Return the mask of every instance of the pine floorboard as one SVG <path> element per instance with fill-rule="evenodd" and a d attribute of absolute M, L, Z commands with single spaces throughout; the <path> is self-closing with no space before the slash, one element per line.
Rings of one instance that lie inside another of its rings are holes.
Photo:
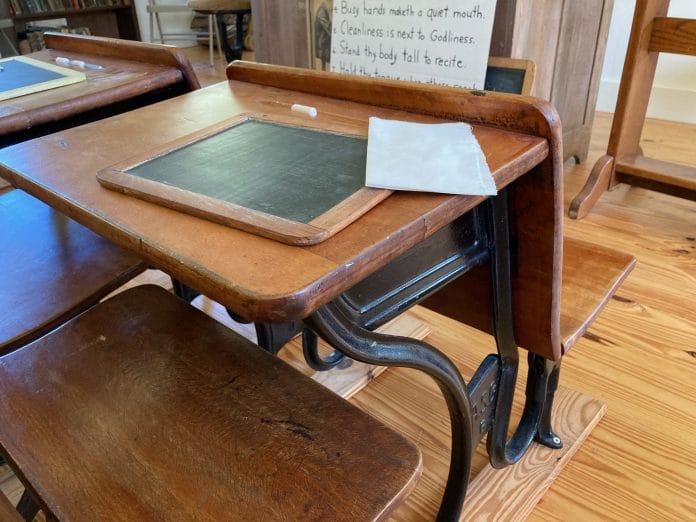
<path fill-rule="evenodd" d="M 603 195 L 591 213 L 580 222 L 565 218 L 565 235 L 609 245 L 636 255 L 639 264 L 591 328 L 564 359 L 560 384 L 606 402 L 608 412 L 529 516 L 529 521 L 627 521 L 696 520 L 696 502 L 693 491 L 696 477 L 696 203 L 637 188 L 621 186 Z M 433 382 L 416 371 L 390 368 L 352 399 L 355 404 L 412 438 L 424 451 L 424 472 L 418 486 L 392 518 L 401 521 L 432 520 L 448 473 L 449 427 L 444 402 Z M 426 340 L 450 355 L 467 378 L 483 356 L 495 350 L 491 337 L 418 307 L 412 313 L 432 330 Z M 696 166 L 696 126 L 649 119 L 641 143 L 646 155 Z M 565 165 L 565 209 L 581 188 L 595 160 L 605 153 L 612 115 L 600 113 L 595 118 L 589 160 L 583 165 Z M 196 71 L 204 85 L 224 80 L 224 65 L 217 55 L 215 68 L 208 65 L 206 48 L 187 50 Z M 0 472 L 0 489 L 17 495 L 17 483 Z M 480 447 L 474 464 L 475 472 L 483 469 L 486 459 Z M 154 275 L 164 285 L 167 279 Z"/>

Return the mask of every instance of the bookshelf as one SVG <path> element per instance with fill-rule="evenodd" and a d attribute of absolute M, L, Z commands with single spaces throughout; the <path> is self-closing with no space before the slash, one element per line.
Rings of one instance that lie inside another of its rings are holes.
<path fill-rule="evenodd" d="M 131 0 L 2 0 L 13 23 L 15 34 L 25 31 L 27 22 L 61 18 L 66 18 L 68 27 L 88 27 L 93 35 L 132 40 L 140 40 L 140 33 L 134 5 Z"/>

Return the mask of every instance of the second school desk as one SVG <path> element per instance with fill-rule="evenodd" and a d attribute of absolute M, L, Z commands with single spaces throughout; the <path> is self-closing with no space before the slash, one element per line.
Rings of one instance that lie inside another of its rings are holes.
<path fill-rule="evenodd" d="M 86 75 L 86 80 L 78 83 L 0 101 L 0 145 L 15 143 L 162 100 L 198 88 L 199 84 L 185 54 L 173 47 L 107 38 L 57 33 L 45 33 L 47 49 L 26 55 L 30 58 L 55 65 L 58 57 L 85 62 L 103 68 L 93 69 L 67 66 Z"/>
<path fill-rule="evenodd" d="M 237 62 L 228 67 L 228 81 L 119 116 L 0 150 L 0 175 L 102 235 L 134 251 L 150 263 L 213 298 L 248 320 L 277 323 L 301 319 L 345 354 L 366 362 L 423 369 L 437 381 L 450 409 L 453 440 L 450 473 L 439 515 L 445 519 L 456 518 L 465 496 L 473 448 L 489 430 L 493 430 L 492 459 L 500 467 L 516 457 L 540 431 L 552 435 L 547 414 L 543 414 L 547 384 L 557 370 L 562 351 L 559 331 L 562 251 L 562 165 L 559 120 L 550 105 L 535 99 L 408 84 Z M 495 198 L 396 192 L 334 236 L 314 246 L 293 246 L 221 225 L 104 188 L 97 182 L 97 172 L 242 114 L 280 120 L 291 125 L 365 137 L 369 116 L 421 122 L 464 121 L 472 123 L 500 192 Z M 491 286 L 495 304 L 496 338 L 502 358 L 517 357 L 517 344 L 533 352 L 526 417 L 512 444 L 505 443 L 512 383 L 500 381 L 501 363 L 497 357 L 486 358 L 468 387 L 450 359 L 423 342 L 374 334 L 370 329 L 419 301 L 459 274 L 484 262 L 493 266 Z M 318 108 L 316 119 L 289 109 L 296 103 Z M 430 241 L 445 237 L 446 253 Z M 363 285 L 367 292 L 348 292 Z"/>

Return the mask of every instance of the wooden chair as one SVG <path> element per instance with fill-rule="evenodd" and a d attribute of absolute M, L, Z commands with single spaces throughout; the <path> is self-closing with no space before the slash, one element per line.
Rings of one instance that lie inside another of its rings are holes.
<path fill-rule="evenodd" d="M 667 18 L 670 0 L 637 0 L 634 15 L 632 28 L 615 111 L 607 153 L 596 162 L 584 187 L 571 203 L 569 211 L 570 217 L 580 219 L 589 213 L 603 192 L 620 183 L 627 183 L 696 201 L 696 168 L 645 157 L 640 147 L 640 139 L 645 119 L 659 55 L 662 52 L 696 56 L 696 19 Z"/>
<path fill-rule="evenodd" d="M 50 520 L 370 520 L 384 518 L 414 486 L 421 467 L 421 454 L 413 443 L 229 329 L 157 286 L 137 286 L 101 303 L 59 329 L 0 360 L 0 449 Z"/>
<path fill-rule="evenodd" d="M 165 41 L 188 41 L 192 40 L 195 42 L 204 37 L 208 38 L 209 55 L 210 65 L 214 66 L 214 40 L 217 39 L 218 50 L 222 56 L 221 41 L 213 15 L 208 15 L 208 32 L 193 32 L 180 33 L 168 31 L 163 31 L 160 14 L 185 13 L 190 13 L 191 10 L 188 6 L 179 4 L 169 4 L 156 0 L 149 0 L 146 9 L 149 15 L 149 20 L 150 42 L 154 42 L 155 38 L 154 26 L 156 22 L 160 43 L 165 44 Z"/>
<path fill-rule="evenodd" d="M 244 45 L 244 32 L 243 23 L 244 15 L 251 13 L 251 0 L 189 0 L 188 4 L 189 8 L 201 14 L 215 17 L 218 28 L 218 35 L 228 63 L 241 58 Z M 236 19 L 236 38 L 234 48 L 230 48 L 227 36 L 227 28 L 224 18 L 228 14 L 235 15 Z"/>
<path fill-rule="evenodd" d="M 45 334 L 98 302 L 114 290 L 146 268 L 145 264 L 136 256 L 99 237 L 67 217 L 19 190 L 13 190 L 0 196 L 0 250 L 4 251 L 0 265 L 0 356 L 10 352 Z"/>

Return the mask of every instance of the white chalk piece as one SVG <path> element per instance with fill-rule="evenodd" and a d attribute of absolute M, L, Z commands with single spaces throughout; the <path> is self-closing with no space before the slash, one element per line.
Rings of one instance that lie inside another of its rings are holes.
<path fill-rule="evenodd" d="M 294 104 L 290 107 L 292 111 L 301 113 L 306 114 L 313 118 L 317 116 L 318 113 L 316 108 L 299 104 Z"/>
<path fill-rule="evenodd" d="M 98 70 L 103 69 L 103 66 L 95 64 L 87 63 L 81 60 L 72 60 L 68 58 L 64 57 L 56 57 L 55 62 L 58 64 L 66 66 L 73 66 L 81 68 L 85 68 L 94 70 Z"/>

